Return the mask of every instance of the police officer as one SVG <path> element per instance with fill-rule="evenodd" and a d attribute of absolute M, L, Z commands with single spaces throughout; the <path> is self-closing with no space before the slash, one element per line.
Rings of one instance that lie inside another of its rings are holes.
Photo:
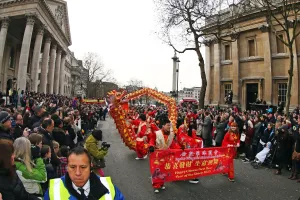
<path fill-rule="evenodd" d="M 110 177 L 100 177 L 91 172 L 91 158 L 87 150 L 82 147 L 76 147 L 70 151 L 68 158 L 67 169 L 66 175 L 60 178 L 50 180 L 49 189 L 45 192 L 44 200 L 67 200 L 71 199 L 78 200 L 124 200 L 124 197 L 117 187 L 113 185 Z"/>

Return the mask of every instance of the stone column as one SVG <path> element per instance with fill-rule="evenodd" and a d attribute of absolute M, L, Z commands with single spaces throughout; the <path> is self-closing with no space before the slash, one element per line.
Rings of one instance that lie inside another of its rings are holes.
<path fill-rule="evenodd" d="M 210 75 L 211 71 L 210 54 L 210 44 L 207 44 L 205 47 L 205 70 L 207 82 L 207 84 L 205 98 L 205 105 L 210 104 L 210 95 L 211 81 L 210 77 L 211 77 Z"/>
<path fill-rule="evenodd" d="M 173 68 L 172 83 L 172 91 L 175 92 L 176 92 L 177 88 L 177 83 L 176 85 L 177 81 L 177 71 L 176 73 L 177 67 L 177 63 L 178 57 L 176 55 L 176 51 L 173 58 L 172 56 L 173 64 Z"/>
<path fill-rule="evenodd" d="M 3 61 L 3 79 L 1 81 L 1 85 L 3 86 L 2 88 L 2 92 L 6 93 L 7 87 L 7 74 L 9 61 L 10 53 L 12 47 L 8 47 L 8 45 L 5 49 Z"/>
<path fill-rule="evenodd" d="M 269 28 L 265 25 L 263 25 L 258 28 L 262 31 L 262 40 L 264 44 L 264 87 L 264 91 L 263 100 L 266 101 L 267 104 L 272 104 L 272 87 L 273 83 L 272 78 L 272 57 L 271 52 L 270 37 Z"/>
<path fill-rule="evenodd" d="M 1 21 L 0 39 L 0 81 L 3 80 L 2 77 L 3 60 L 4 55 L 4 51 L 6 40 L 7 34 L 9 23 L 9 19 L 7 18 L 3 18 Z M 4 84 L 3 82 L 2 85 Z"/>
<path fill-rule="evenodd" d="M 38 90 L 38 76 L 39 68 L 40 58 L 41 48 L 43 40 L 44 31 L 44 27 L 40 27 L 37 32 L 34 48 L 32 62 L 31 74 L 32 84 L 32 91 L 37 92 Z"/>
<path fill-rule="evenodd" d="M 60 49 L 58 49 L 56 57 L 55 69 L 54 76 L 54 92 L 55 94 L 59 94 L 59 81 L 60 77 L 59 75 L 60 71 L 61 59 L 62 50 Z"/>
<path fill-rule="evenodd" d="M 234 42 L 232 42 L 232 64 L 233 76 L 232 85 L 233 99 L 233 103 L 238 103 L 239 101 L 239 52 L 238 37 L 237 39 L 236 37 Z"/>
<path fill-rule="evenodd" d="M 213 103 L 215 104 L 219 104 L 220 102 L 220 74 L 221 56 L 221 48 L 219 47 L 222 45 L 218 42 L 217 41 L 214 45 L 214 81 L 214 90 L 213 95 L 214 93 Z"/>
<path fill-rule="evenodd" d="M 26 78 L 28 63 L 28 59 L 30 50 L 30 46 L 32 35 L 35 20 L 33 16 L 27 16 L 27 21 L 25 30 L 22 43 L 20 58 L 18 69 L 17 88 L 20 94 L 23 89 L 25 92 L 26 86 Z"/>
<path fill-rule="evenodd" d="M 53 94 L 54 78 L 55 63 L 56 59 L 56 53 L 57 45 L 53 45 L 51 49 L 51 53 L 49 66 L 48 75 L 48 79 L 49 89 L 48 93 Z"/>
<path fill-rule="evenodd" d="M 40 87 L 40 92 L 42 93 L 46 93 L 47 79 L 47 71 L 48 67 L 49 55 L 51 43 L 51 38 L 49 37 L 47 37 L 44 46 L 42 62 L 41 72 Z"/>
<path fill-rule="evenodd" d="M 59 80 L 60 84 L 60 94 L 63 95 L 64 95 L 64 85 L 65 71 L 65 67 L 66 55 L 65 53 L 62 57 L 61 61 L 60 72 L 60 82 Z"/>

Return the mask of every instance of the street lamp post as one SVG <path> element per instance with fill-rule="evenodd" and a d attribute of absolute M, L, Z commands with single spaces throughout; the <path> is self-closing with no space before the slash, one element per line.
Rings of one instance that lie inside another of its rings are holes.
<path fill-rule="evenodd" d="M 179 82 L 179 65 L 180 61 L 178 57 L 176 63 L 177 61 L 177 70 L 176 68 L 177 76 L 177 88 L 176 86 L 177 91 L 176 91 L 177 105 L 179 102 L 179 84 L 178 86 Z"/>

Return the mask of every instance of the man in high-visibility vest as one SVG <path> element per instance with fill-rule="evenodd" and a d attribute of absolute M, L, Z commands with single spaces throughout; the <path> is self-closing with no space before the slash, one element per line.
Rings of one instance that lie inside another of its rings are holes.
<path fill-rule="evenodd" d="M 87 150 L 82 147 L 76 147 L 70 151 L 68 158 L 67 169 L 66 175 L 60 178 L 55 179 L 51 179 L 49 183 L 49 189 L 45 192 L 44 200 L 124 200 L 124 197 L 117 187 L 113 185 L 110 177 L 99 177 L 92 172 L 91 171 L 91 158 Z"/>

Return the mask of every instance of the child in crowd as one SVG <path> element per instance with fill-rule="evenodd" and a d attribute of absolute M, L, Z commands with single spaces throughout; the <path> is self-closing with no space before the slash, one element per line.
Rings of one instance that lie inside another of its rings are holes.
<path fill-rule="evenodd" d="M 43 192 L 45 192 L 48 187 L 49 180 L 57 177 L 56 171 L 54 169 L 53 165 L 51 163 L 51 150 L 50 146 L 46 145 L 43 145 L 41 149 L 41 157 L 43 160 L 46 168 L 47 174 L 47 183 L 46 181 L 43 185 L 42 183 Z"/>
<path fill-rule="evenodd" d="M 53 143 L 52 141 L 53 145 L 54 151 L 57 156 L 60 149 L 60 146 L 58 142 L 54 140 L 53 139 Z"/>
<path fill-rule="evenodd" d="M 42 147 L 42 135 L 41 135 L 37 133 L 32 133 L 28 138 L 32 146 L 35 146 L 40 148 L 39 150 L 39 152 Z"/>
<path fill-rule="evenodd" d="M 60 159 L 60 164 L 57 169 L 57 173 L 58 177 L 61 177 L 65 175 L 67 171 L 67 157 L 69 153 L 69 148 L 66 146 L 62 146 L 59 151 L 58 153 L 59 161 Z"/>

